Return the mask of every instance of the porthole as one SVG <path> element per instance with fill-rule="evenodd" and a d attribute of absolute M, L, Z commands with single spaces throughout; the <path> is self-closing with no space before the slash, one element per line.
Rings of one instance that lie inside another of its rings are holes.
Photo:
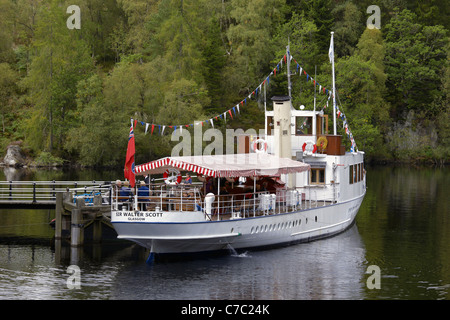
<path fill-rule="evenodd" d="M 317 216 L 315 216 L 315 222 L 317 222 Z"/>
<path fill-rule="evenodd" d="M 252 227 L 251 230 L 251 234 L 255 233 L 254 232 L 254 227 Z"/>
<path fill-rule="evenodd" d="M 256 226 L 255 231 L 255 233 L 258 233 L 258 226 Z"/>

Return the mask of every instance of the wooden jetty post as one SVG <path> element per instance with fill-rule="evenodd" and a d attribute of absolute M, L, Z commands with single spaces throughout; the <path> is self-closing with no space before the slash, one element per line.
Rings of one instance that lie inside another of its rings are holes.
<path fill-rule="evenodd" d="M 86 227 L 92 224 L 93 230 L 93 242 L 98 243 L 102 241 L 102 226 L 105 222 L 109 227 L 108 219 L 105 220 L 105 213 L 107 216 L 110 211 L 110 206 L 102 203 L 102 195 L 95 195 L 93 201 L 92 205 L 87 206 L 85 203 L 85 199 L 80 197 L 73 201 L 74 200 L 70 192 L 64 193 L 56 193 L 55 222 L 55 239 L 59 240 L 70 236 L 70 243 L 72 247 L 76 247 L 83 246 L 84 242 L 84 232 Z"/>
<path fill-rule="evenodd" d="M 82 246 L 84 242 L 84 225 L 82 207 L 84 207 L 84 200 L 83 198 L 80 198 L 76 199 L 76 208 L 71 209 L 71 216 L 72 220 L 71 225 L 71 246 L 73 247 Z"/>
<path fill-rule="evenodd" d="M 63 193 L 57 193 L 56 195 L 55 216 L 55 239 L 59 240 L 62 239 L 62 227 L 63 209 L 64 211 L 63 204 Z"/>

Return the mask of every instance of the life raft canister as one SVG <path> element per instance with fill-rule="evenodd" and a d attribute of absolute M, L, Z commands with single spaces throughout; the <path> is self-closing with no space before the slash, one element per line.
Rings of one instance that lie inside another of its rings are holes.
<path fill-rule="evenodd" d="M 181 173 L 178 170 L 174 169 L 167 169 L 164 173 L 163 176 L 165 184 L 174 185 L 181 183 L 182 179 Z M 171 172 L 172 174 L 173 175 L 169 176 Z"/>
<path fill-rule="evenodd" d="M 255 139 L 253 142 L 253 143 L 252 147 L 255 153 L 263 153 L 267 152 L 267 147 L 268 147 L 267 143 L 268 142 L 263 139 Z M 259 144 L 259 148 L 258 146 Z"/>

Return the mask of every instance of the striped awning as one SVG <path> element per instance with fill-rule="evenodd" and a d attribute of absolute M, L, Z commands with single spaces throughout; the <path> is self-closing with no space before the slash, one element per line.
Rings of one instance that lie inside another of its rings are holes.
<path fill-rule="evenodd" d="M 216 177 L 262 176 L 261 175 L 271 176 L 305 171 L 310 169 L 310 165 L 298 161 L 263 153 L 252 153 L 248 154 L 232 154 L 222 155 L 200 156 L 170 157 L 164 158 L 144 164 L 136 166 L 135 171 L 137 175 L 157 174 L 162 173 L 168 169 L 175 168 L 181 171 L 188 171 L 207 176 Z"/>

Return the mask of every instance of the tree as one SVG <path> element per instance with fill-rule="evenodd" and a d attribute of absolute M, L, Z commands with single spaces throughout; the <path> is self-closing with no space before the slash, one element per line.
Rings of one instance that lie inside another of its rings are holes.
<path fill-rule="evenodd" d="M 439 89 L 441 82 L 439 71 L 442 67 L 446 56 L 445 51 L 445 46 L 447 42 L 446 32 L 442 26 L 423 26 L 417 22 L 417 15 L 406 9 L 402 11 L 396 10 L 395 15 L 385 27 L 385 40 L 386 50 L 385 61 L 387 77 L 388 97 L 398 114 L 410 109 L 427 112 L 427 107 L 440 93 Z"/>
<path fill-rule="evenodd" d="M 30 111 L 29 117 L 25 120 L 26 139 L 34 150 L 47 150 L 51 152 L 56 151 L 60 154 L 64 149 L 64 142 L 67 130 L 72 126 L 72 113 L 76 106 L 75 97 L 77 82 L 85 77 L 93 69 L 93 62 L 85 42 L 79 37 L 78 30 L 69 30 L 66 26 L 67 16 L 63 7 L 59 6 L 59 1 L 53 0 L 42 5 L 38 14 L 38 20 L 34 34 L 33 53 L 29 74 L 23 80 L 24 86 L 28 89 L 29 101 L 33 107 Z"/>
<path fill-rule="evenodd" d="M 386 89 L 385 83 L 386 79 L 383 62 L 385 50 L 380 30 L 375 29 L 366 29 L 359 40 L 357 48 L 352 56 L 339 59 L 336 64 L 336 77 L 338 97 L 338 102 L 345 101 L 344 105 L 341 105 L 345 115 L 359 148 L 363 149 L 370 156 L 375 157 L 379 156 L 383 149 L 383 144 L 382 133 L 386 130 L 389 118 L 389 104 L 385 102 L 384 97 Z"/>
<path fill-rule="evenodd" d="M 332 10 L 332 14 L 335 19 L 333 31 L 334 31 L 334 41 L 340 45 L 335 47 L 335 57 L 342 57 L 351 55 L 363 31 L 365 25 L 362 18 L 362 13 L 356 5 L 351 0 L 347 0 L 346 2 L 339 4 Z"/>
<path fill-rule="evenodd" d="M 116 106 L 106 104 L 103 91 L 104 81 L 99 74 L 94 74 L 85 80 L 78 81 L 76 98 L 77 106 L 77 112 L 76 117 L 78 125 L 69 130 L 67 141 L 65 145 L 66 150 L 72 154 L 72 158 L 78 159 L 79 163 L 90 166 L 99 165 L 114 165 L 121 162 L 126 148 L 126 140 L 127 128 Z"/>
<path fill-rule="evenodd" d="M 274 39 L 278 49 L 275 55 L 275 59 L 278 59 L 286 54 L 286 49 L 287 41 L 289 38 L 290 53 L 303 69 L 309 72 L 314 71 L 316 65 L 321 65 L 323 61 L 319 52 L 319 46 L 317 34 L 318 28 L 312 20 L 306 17 L 304 13 L 293 12 L 291 16 L 279 29 Z M 296 65 L 291 61 L 291 72 L 293 75 L 291 78 L 293 105 L 310 104 L 312 109 L 312 105 L 314 94 L 314 87 L 304 81 L 304 79 L 300 73 L 300 70 L 296 70 Z M 283 69 L 271 82 L 269 96 L 276 94 L 287 95 L 287 74 Z M 280 60 L 271 60 L 275 65 Z"/>
<path fill-rule="evenodd" d="M 317 27 L 317 35 L 320 45 L 319 51 L 325 56 L 327 55 L 329 46 L 330 37 L 330 33 L 332 30 L 334 19 L 332 12 L 333 7 L 331 0 L 303 0 L 305 13 L 307 17 L 313 21 Z"/>
<path fill-rule="evenodd" d="M 6 113 L 11 111 L 13 105 L 13 101 L 18 89 L 17 86 L 17 81 L 18 75 L 11 67 L 8 63 L 0 63 L 0 108 L 1 126 L 1 130 L 3 134 L 5 134 L 6 128 Z"/>
<path fill-rule="evenodd" d="M 275 50 L 271 39 L 277 29 L 279 24 L 283 21 L 283 16 L 284 0 L 233 0 L 231 4 L 230 17 L 233 22 L 228 29 L 227 35 L 230 45 L 230 63 L 231 67 L 227 71 L 227 75 L 233 85 L 228 89 L 240 95 L 254 89 L 254 85 L 267 73 L 269 62 L 273 59 Z"/>
<path fill-rule="evenodd" d="M 203 51 L 204 60 L 206 65 L 204 77 L 207 90 L 211 101 L 210 105 L 204 106 L 205 112 L 216 114 L 223 110 L 223 104 L 225 106 L 222 75 L 224 67 L 226 66 L 226 52 L 222 44 L 220 26 L 218 20 L 213 16 L 210 20 L 208 30 L 205 37 L 205 45 Z"/>

